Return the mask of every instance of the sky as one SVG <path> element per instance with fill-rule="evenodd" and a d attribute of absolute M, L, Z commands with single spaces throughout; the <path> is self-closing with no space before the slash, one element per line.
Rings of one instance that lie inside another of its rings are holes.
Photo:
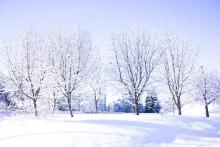
<path fill-rule="evenodd" d="M 158 28 L 165 28 L 168 26 L 176 30 L 190 40 L 190 41 L 195 47 L 200 49 L 199 60 L 199 65 L 203 65 L 210 70 L 216 70 L 220 71 L 220 0 L 136 0 L 34 0 L 0 0 L 0 39 L 14 36 L 25 28 L 30 26 L 37 29 L 40 28 L 61 26 L 65 29 L 75 28 L 79 27 L 89 31 L 97 47 L 101 49 L 104 52 L 111 47 L 111 34 L 135 26 Z"/>
<path fill-rule="evenodd" d="M 192 44 L 200 49 L 200 61 L 201 65 L 204 65 L 213 70 L 220 70 L 220 43 L 220 0 L 186 0 L 182 1 L 178 0 L 0 0 L 0 39 L 13 36 L 20 31 L 29 26 L 36 28 L 41 28 L 57 26 L 61 26 L 68 29 L 79 27 L 89 31 L 97 47 L 103 49 L 110 48 L 111 39 L 110 38 L 112 33 L 116 33 L 126 28 L 129 28 L 135 26 L 140 26 L 156 28 L 166 28 L 166 26 L 170 26 L 182 34 L 192 42 Z"/>

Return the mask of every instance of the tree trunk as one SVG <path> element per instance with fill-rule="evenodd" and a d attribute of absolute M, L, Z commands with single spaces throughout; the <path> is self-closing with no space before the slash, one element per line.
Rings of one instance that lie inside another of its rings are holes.
<path fill-rule="evenodd" d="M 34 109 L 36 118 L 38 116 L 37 107 L 36 100 L 33 100 L 34 104 Z"/>
<path fill-rule="evenodd" d="M 139 110 L 138 101 L 139 100 L 135 99 L 135 114 L 138 115 L 139 115 Z"/>
<path fill-rule="evenodd" d="M 173 105 L 172 108 L 173 113 L 175 116 L 175 105 Z"/>
<path fill-rule="evenodd" d="M 133 105 L 132 108 L 132 112 L 135 113 L 136 112 L 136 108 L 135 107 L 137 106 Z"/>
<path fill-rule="evenodd" d="M 54 102 L 52 113 L 54 113 L 54 112 L 56 108 L 56 100 L 55 98 L 53 102 Z"/>
<path fill-rule="evenodd" d="M 177 105 L 178 111 L 178 115 L 182 115 L 181 106 L 180 98 L 177 99 L 177 103 L 178 107 Z"/>
<path fill-rule="evenodd" d="M 72 108 L 71 99 L 71 95 L 69 95 L 67 99 L 68 99 L 69 112 L 70 112 L 71 117 L 73 117 Z"/>
<path fill-rule="evenodd" d="M 182 115 L 181 108 L 180 106 L 178 109 L 178 115 Z"/>
<path fill-rule="evenodd" d="M 205 105 L 206 117 L 209 117 L 209 114 L 208 105 Z"/>
<path fill-rule="evenodd" d="M 96 113 L 98 113 L 98 103 L 96 101 L 95 104 Z"/>
<path fill-rule="evenodd" d="M 208 102 L 207 103 L 206 93 L 204 97 L 205 105 L 206 117 L 209 117 Z"/>

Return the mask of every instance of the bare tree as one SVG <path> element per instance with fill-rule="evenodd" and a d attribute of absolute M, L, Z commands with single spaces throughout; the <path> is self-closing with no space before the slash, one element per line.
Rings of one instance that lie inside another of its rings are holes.
<path fill-rule="evenodd" d="M 100 57 L 98 57 L 101 55 L 97 54 L 100 55 L 97 57 L 96 58 L 96 63 L 94 67 L 94 71 L 92 75 L 91 76 L 89 84 L 92 91 L 93 99 L 94 104 L 96 113 L 100 112 L 99 111 L 98 109 L 99 102 L 102 97 L 104 97 L 104 90 L 106 85 L 105 84 L 105 80 L 103 76 L 104 75 L 103 70 L 103 68 L 100 62 L 101 61 Z"/>
<path fill-rule="evenodd" d="M 145 92 L 153 71 L 158 64 L 159 60 L 159 56 L 158 52 L 157 43 L 152 33 L 143 29 L 136 29 L 138 30 L 133 30 L 121 33 L 115 38 L 113 40 L 114 58 L 115 58 L 114 62 L 115 64 L 113 72 L 116 74 L 115 80 L 121 85 L 122 85 L 125 90 L 125 94 L 132 99 L 134 107 L 134 112 L 139 116 L 139 110 L 138 105 L 141 98 L 144 93 Z"/>
<path fill-rule="evenodd" d="M 8 69 L 10 77 L 10 79 L 13 83 L 14 86 L 24 95 L 28 98 L 33 101 L 35 116 L 38 116 L 37 106 L 37 102 L 41 91 L 43 86 L 42 85 L 46 71 L 44 67 L 43 66 L 42 45 L 42 41 L 41 41 L 39 36 L 31 31 L 26 31 L 24 37 L 19 38 L 17 41 L 12 42 L 9 46 L 6 46 L 7 50 L 8 64 Z M 14 51 L 18 51 L 15 56 L 12 54 L 16 52 Z"/>
<path fill-rule="evenodd" d="M 48 94 L 49 99 L 52 103 L 53 107 L 52 105 L 52 113 L 54 113 L 56 111 L 57 107 L 57 103 L 60 97 L 59 93 L 60 92 L 55 89 L 54 88 L 51 92 L 50 90 L 50 94 Z"/>
<path fill-rule="evenodd" d="M 218 99 L 215 100 L 217 101 L 215 102 L 220 103 L 220 77 L 218 76 L 219 77 L 215 80 L 217 80 L 215 84 L 216 96 Z"/>
<path fill-rule="evenodd" d="M 176 106 L 175 108 L 175 103 L 172 98 L 168 98 L 167 100 L 163 102 L 161 112 L 160 110 L 161 114 L 169 113 L 167 112 L 173 112 L 171 113 L 175 114 Z"/>
<path fill-rule="evenodd" d="M 48 66 L 57 85 L 57 86 L 64 96 L 66 97 L 71 117 L 73 117 L 72 108 L 72 103 L 73 93 L 87 78 L 93 66 L 92 55 L 92 48 L 93 50 L 92 42 L 87 32 L 79 31 L 78 32 L 65 34 L 64 32 L 59 32 L 51 33 L 48 41 L 49 55 L 48 54 L 49 62 Z"/>
<path fill-rule="evenodd" d="M 209 117 L 209 110 L 208 106 L 212 103 L 213 103 L 218 100 L 220 93 L 218 85 L 218 83 L 220 80 L 217 75 L 213 73 L 209 73 L 205 72 L 204 68 L 202 66 L 201 68 L 201 74 L 197 77 L 196 84 L 196 86 L 195 84 L 197 90 L 196 91 L 196 96 L 197 94 L 196 100 L 203 103 L 205 107 L 206 117 Z"/>
<path fill-rule="evenodd" d="M 52 112 L 53 114 L 56 109 L 57 99 L 56 92 L 53 92 L 53 96 L 52 100 L 54 105 L 53 104 L 53 108 Z"/>
<path fill-rule="evenodd" d="M 167 85 L 172 98 L 178 111 L 179 116 L 180 115 L 182 114 L 181 107 L 182 109 L 182 104 L 181 102 L 182 98 L 186 91 L 188 91 L 191 83 L 190 77 L 191 78 L 194 67 L 196 57 L 197 53 L 192 49 L 190 47 L 188 42 L 181 39 L 176 36 L 166 35 L 163 44 L 163 59 L 162 57 L 164 75 L 166 82 Z"/>
<path fill-rule="evenodd" d="M 81 110 L 81 106 L 83 102 L 85 99 L 81 94 L 77 94 L 79 95 L 75 96 L 76 98 L 76 104 L 78 108 L 79 113 Z"/>
<path fill-rule="evenodd" d="M 99 80 L 95 80 L 95 82 L 91 83 L 90 81 L 90 85 L 92 89 L 93 93 L 93 96 L 94 100 L 93 98 L 94 101 L 96 113 L 98 113 L 98 103 L 102 95 L 100 82 Z"/>

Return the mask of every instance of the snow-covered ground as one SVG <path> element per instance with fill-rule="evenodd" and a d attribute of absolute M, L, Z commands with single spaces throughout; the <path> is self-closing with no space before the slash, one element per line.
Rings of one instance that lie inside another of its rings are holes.
<path fill-rule="evenodd" d="M 31 116 L 22 116 L 6 117 L 0 118 L 0 147 L 56 147 L 97 146 L 125 147 L 123 146 L 136 147 L 149 146 L 153 147 L 158 146 L 204 146 L 211 147 L 213 146 L 220 147 L 220 117 L 216 116 L 211 118 L 199 117 L 165 115 L 155 114 L 141 114 L 140 116 L 136 116 L 133 114 L 78 114 L 71 118 L 66 114 L 58 114 L 48 117 L 35 118 Z"/>

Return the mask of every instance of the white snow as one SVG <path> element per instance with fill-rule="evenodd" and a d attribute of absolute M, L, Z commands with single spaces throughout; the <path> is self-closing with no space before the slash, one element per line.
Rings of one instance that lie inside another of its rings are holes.
<path fill-rule="evenodd" d="M 74 147 L 102 146 L 117 147 L 137 147 L 148 146 L 153 147 L 160 146 L 164 147 L 169 146 L 205 146 L 209 147 L 213 146 L 220 147 L 220 117 L 216 116 L 211 118 L 206 118 L 202 116 L 197 117 L 168 115 L 152 114 L 142 114 L 139 116 L 132 114 L 76 114 L 75 117 L 71 118 L 66 114 L 57 114 L 49 117 L 35 118 L 31 116 L 22 116 L 6 117 L 0 118 L 0 147 Z"/>

